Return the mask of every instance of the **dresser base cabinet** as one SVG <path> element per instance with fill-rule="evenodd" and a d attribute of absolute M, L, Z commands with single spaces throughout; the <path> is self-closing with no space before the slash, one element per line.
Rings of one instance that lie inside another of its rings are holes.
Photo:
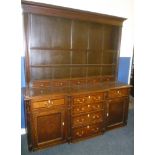
<path fill-rule="evenodd" d="M 23 90 L 25 105 L 26 123 L 28 142 L 28 146 L 30 150 L 34 150 L 41 149 L 46 147 L 68 142 L 68 143 L 75 142 L 103 134 L 105 131 L 125 125 L 126 125 L 127 121 L 129 99 L 129 93 L 130 85 L 117 82 L 118 72 L 119 50 L 120 49 L 121 33 L 124 18 L 117 17 L 108 15 L 73 9 L 27 1 L 22 1 L 23 17 L 25 48 L 25 72 L 26 86 Z"/>

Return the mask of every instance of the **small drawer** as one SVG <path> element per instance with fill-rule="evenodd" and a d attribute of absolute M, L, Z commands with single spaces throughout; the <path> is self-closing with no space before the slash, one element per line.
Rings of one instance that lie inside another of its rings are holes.
<path fill-rule="evenodd" d="M 87 79 L 87 83 L 90 84 L 96 84 L 100 82 L 101 80 L 101 78 L 89 78 L 91 79 Z"/>
<path fill-rule="evenodd" d="M 90 125 L 84 126 L 86 127 L 74 128 L 72 131 L 72 139 L 75 140 L 81 138 L 85 138 L 91 136 L 96 135 L 102 132 L 103 131 L 103 127 L 102 123 L 97 123 L 99 124 Z"/>
<path fill-rule="evenodd" d="M 74 115 L 79 113 L 83 113 L 95 110 L 99 110 L 103 109 L 104 104 L 101 102 L 100 103 L 90 104 L 89 103 L 84 105 L 74 106 L 72 108 L 72 114 Z"/>
<path fill-rule="evenodd" d="M 100 94 L 95 94 L 85 95 L 77 97 L 74 97 L 73 101 L 73 105 L 82 104 L 87 103 L 91 103 L 92 101 L 92 103 L 96 102 L 100 102 L 104 100 L 104 94 L 102 93 L 98 93 Z"/>
<path fill-rule="evenodd" d="M 35 81 L 32 83 L 32 87 L 50 87 L 50 81 Z"/>
<path fill-rule="evenodd" d="M 129 89 L 127 88 L 120 88 L 122 89 L 118 89 L 110 90 L 109 93 L 108 97 L 110 98 L 114 98 L 119 97 L 128 96 L 129 94 Z"/>
<path fill-rule="evenodd" d="M 32 109 L 45 108 L 49 108 L 56 105 L 61 105 L 65 104 L 65 100 L 63 99 L 48 99 L 50 100 L 45 100 L 33 102 L 31 104 Z"/>
<path fill-rule="evenodd" d="M 101 81 L 105 82 L 114 81 L 115 80 L 114 76 L 106 76 L 101 78 L 103 79 Z"/>
<path fill-rule="evenodd" d="M 68 81 L 52 81 L 51 84 L 51 86 L 55 87 L 59 87 L 66 86 L 68 85 Z"/>
<path fill-rule="evenodd" d="M 71 86 L 75 86 L 82 85 L 86 83 L 86 80 L 84 79 L 79 79 L 77 80 L 71 80 L 70 82 Z"/>
<path fill-rule="evenodd" d="M 100 122 L 103 121 L 103 111 L 99 112 L 88 113 L 80 116 L 77 116 L 73 117 L 72 122 L 72 126 L 75 127 L 81 125 L 92 123 L 96 122 Z"/>

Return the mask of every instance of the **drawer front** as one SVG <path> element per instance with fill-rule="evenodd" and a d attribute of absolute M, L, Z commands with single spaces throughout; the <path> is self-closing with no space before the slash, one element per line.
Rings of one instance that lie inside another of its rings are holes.
<path fill-rule="evenodd" d="M 49 108 L 56 105 L 61 105 L 65 104 L 65 99 L 48 99 L 50 100 L 45 100 L 33 102 L 31 104 L 32 109 L 45 108 Z"/>
<path fill-rule="evenodd" d="M 99 122 L 103 121 L 103 111 L 99 111 L 101 112 L 96 112 L 84 114 L 85 115 L 76 116 L 72 118 L 72 125 L 73 127 L 81 125 L 88 124 L 92 123 Z"/>
<path fill-rule="evenodd" d="M 51 81 L 51 86 L 56 87 L 60 87 L 67 86 L 68 85 L 68 81 Z"/>
<path fill-rule="evenodd" d="M 77 97 L 74 97 L 73 100 L 73 105 L 83 104 L 88 103 L 100 102 L 104 100 L 104 96 L 103 93 L 97 93 L 99 94 L 95 94 L 91 95 L 92 94 L 88 95 L 85 95 Z"/>
<path fill-rule="evenodd" d="M 129 94 L 129 89 L 128 88 L 124 88 L 122 89 L 118 89 L 110 90 L 109 92 L 109 96 L 108 94 L 109 98 L 114 98 L 119 97 L 128 96 Z"/>
<path fill-rule="evenodd" d="M 103 127 L 102 123 L 97 123 L 99 124 L 89 125 L 88 125 L 84 127 L 78 128 L 74 128 L 72 131 L 72 139 L 75 140 L 73 139 L 85 138 L 86 137 L 95 135 L 102 132 L 103 128 Z"/>
<path fill-rule="evenodd" d="M 74 115 L 79 113 L 83 113 L 96 110 L 100 110 L 103 109 L 103 104 L 104 106 L 103 102 L 99 102 L 101 103 L 89 104 L 90 103 L 86 104 L 77 106 L 73 106 L 72 109 L 72 114 Z"/>
<path fill-rule="evenodd" d="M 76 86 L 81 85 L 86 83 L 86 80 L 84 79 L 77 79 L 75 80 L 71 80 L 70 82 L 71 86 Z"/>
<path fill-rule="evenodd" d="M 32 83 L 32 87 L 49 87 L 50 85 L 50 81 L 35 81 Z"/>

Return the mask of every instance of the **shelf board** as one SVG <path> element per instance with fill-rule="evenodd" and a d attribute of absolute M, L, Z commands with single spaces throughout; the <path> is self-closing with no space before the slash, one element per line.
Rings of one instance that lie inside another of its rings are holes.
<path fill-rule="evenodd" d="M 103 51 L 105 53 L 116 53 L 116 50 L 110 50 L 112 49 L 107 50 L 103 49 L 69 49 L 71 48 L 66 49 L 58 48 L 54 48 L 40 47 L 30 47 L 30 50 L 36 50 L 36 52 L 39 51 Z"/>
<path fill-rule="evenodd" d="M 67 66 L 72 67 L 80 67 L 78 66 L 83 67 L 87 66 L 85 67 L 90 66 L 114 66 L 117 64 L 47 64 L 45 65 L 31 65 L 31 67 L 69 67 Z"/>

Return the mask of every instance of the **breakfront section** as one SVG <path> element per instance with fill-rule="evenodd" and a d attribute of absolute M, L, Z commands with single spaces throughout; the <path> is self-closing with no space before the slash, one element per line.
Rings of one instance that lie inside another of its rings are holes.
<path fill-rule="evenodd" d="M 125 19 L 118 17 L 72 9 L 39 3 L 22 1 L 25 42 L 25 65 L 26 87 L 24 90 L 26 124 L 29 150 L 35 150 L 40 149 L 45 147 L 67 142 L 75 142 L 99 135 L 110 129 L 126 125 L 127 121 L 128 109 L 129 86 L 117 81 L 118 68 L 119 50 L 121 35 L 122 24 Z"/>
<path fill-rule="evenodd" d="M 105 94 L 103 93 L 89 93 L 87 94 L 74 95 L 72 96 L 71 111 L 71 140 L 74 141 L 80 140 L 86 138 L 101 134 L 104 132 L 105 128 Z"/>

